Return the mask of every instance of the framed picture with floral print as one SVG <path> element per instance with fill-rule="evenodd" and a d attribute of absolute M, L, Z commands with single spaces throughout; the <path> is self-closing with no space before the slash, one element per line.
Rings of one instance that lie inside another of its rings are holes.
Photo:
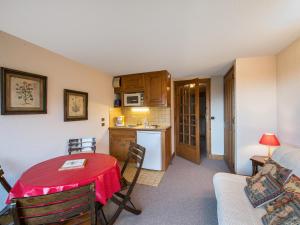
<path fill-rule="evenodd" d="M 73 121 L 84 120 L 88 120 L 88 93 L 84 92 L 77 91 L 65 89 L 64 92 L 64 121 Z"/>
<path fill-rule="evenodd" d="M 19 71 L 2 67 L 0 68 L 1 80 L 1 115 L 34 114 L 47 114 L 47 78 L 48 77 L 31 73 Z"/>

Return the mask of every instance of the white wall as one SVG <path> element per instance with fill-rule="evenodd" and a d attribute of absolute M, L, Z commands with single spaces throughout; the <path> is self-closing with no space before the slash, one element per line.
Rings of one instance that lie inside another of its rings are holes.
<path fill-rule="evenodd" d="M 37 163 L 50 158 L 66 154 L 67 142 L 69 138 L 92 136 L 97 138 L 97 152 L 108 152 L 108 138 L 109 108 L 113 101 L 113 91 L 111 83 L 111 77 L 93 69 L 70 60 L 39 47 L 11 36 L 0 31 L 0 66 L 44 75 L 48 77 L 48 114 L 44 115 L 30 115 L 0 116 L 0 164 L 5 171 L 9 183 L 13 185 L 17 178 L 28 168 Z M 89 96 L 89 121 L 67 122 L 63 121 L 63 88 L 88 92 Z M 0 209 L 2 205 L 7 195 L 5 191 L 0 186 Z M 100 117 L 105 117 L 107 122 L 105 127 L 100 126 Z"/>
<path fill-rule="evenodd" d="M 211 151 L 213 155 L 224 155 L 224 92 L 223 81 L 224 77 L 220 76 L 212 76 L 211 79 L 211 116 L 213 116 L 216 118 L 213 120 L 211 120 Z"/>
<path fill-rule="evenodd" d="M 278 101 L 278 126 L 279 138 L 281 142 L 292 145 L 300 146 L 300 121 L 299 117 L 300 113 L 300 38 L 298 40 L 282 51 L 277 55 L 277 85 L 278 93 L 277 97 Z"/>
<path fill-rule="evenodd" d="M 251 174 L 251 164 L 249 158 L 254 155 L 267 155 L 267 147 L 258 144 L 261 135 L 266 132 L 273 132 L 277 133 L 277 112 L 276 89 L 276 56 L 271 56 L 269 57 L 245 58 L 237 59 L 235 65 L 236 73 L 236 154 L 236 172 L 240 174 Z"/>

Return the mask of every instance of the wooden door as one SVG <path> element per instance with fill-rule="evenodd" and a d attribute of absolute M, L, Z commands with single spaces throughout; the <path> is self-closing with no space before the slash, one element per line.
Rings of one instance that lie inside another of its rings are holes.
<path fill-rule="evenodd" d="M 176 97 L 175 114 L 176 136 L 176 151 L 177 155 L 189 160 L 198 164 L 200 163 L 200 151 L 199 116 L 199 89 L 198 80 L 193 80 L 189 81 L 181 81 L 175 82 L 175 92 Z"/>
<path fill-rule="evenodd" d="M 227 164 L 230 170 L 233 172 L 235 171 L 235 106 L 234 95 L 235 91 L 234 78 L 234 68 L 231 68 L 224 78 L 224 157 Z"/>
<path fill-rule="evenodd" d="M 162 106 L 167 106 L 167 90 L 168 72 L 166 71 L 160 71 L 156 72 L 152 72 L 145 75 L 145 93 L 146 91 L 145 99 L 147 106 L 153 106 L 151 107 Z"/>

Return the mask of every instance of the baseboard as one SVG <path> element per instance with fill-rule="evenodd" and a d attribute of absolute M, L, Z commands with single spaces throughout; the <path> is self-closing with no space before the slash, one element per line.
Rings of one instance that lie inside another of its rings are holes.
<path fill-rule="evenodd" d="M 214 160 L 224 160 L 224 155 L 212 155 L 214 154 L 210 155 L 209 159 Z"/>

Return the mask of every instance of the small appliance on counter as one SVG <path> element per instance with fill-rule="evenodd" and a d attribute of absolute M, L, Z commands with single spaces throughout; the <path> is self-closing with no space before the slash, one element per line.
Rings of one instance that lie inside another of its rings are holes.
<path fill-rule="evenodd" d="M 115 118 L 115 126 L 118 127 L 124 127 L 125 125 L 125 117 L 123 116 L 119 116 Z"/>

